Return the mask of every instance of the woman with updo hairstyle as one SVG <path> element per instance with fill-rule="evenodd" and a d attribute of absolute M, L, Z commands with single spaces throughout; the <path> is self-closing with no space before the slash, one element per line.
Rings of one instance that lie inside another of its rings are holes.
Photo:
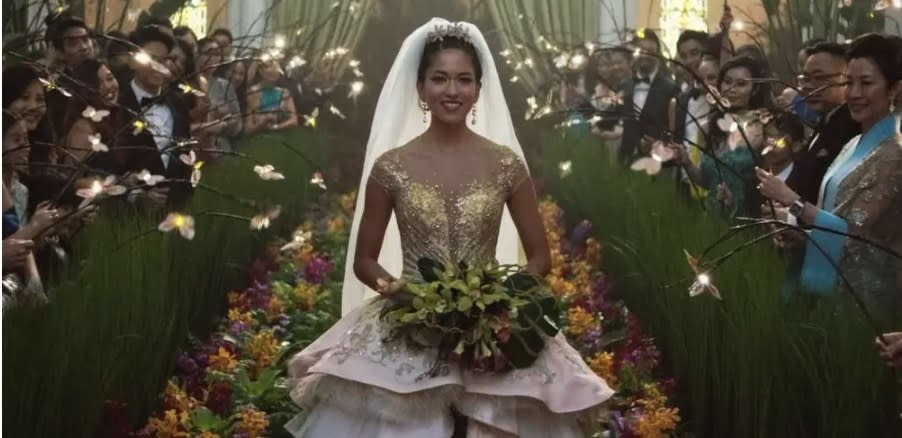
<path fill-rule="evenodd" d="M 888 326 L 897 326 L 902 313 L 902 262 L 895 257 L 864 242 L 847 238 L 838 233 L 846 233 L 862 237 L 902 253 L 902 144 L 898 138 L 899 124 L 894 103 L 902 89 L 902 67 L 899 45 L 888 37 L 877 34 L 865 34 L 855 39 L 848 50 L 845 95 L 852 118 L 861 124 L 863 133 L 849 141 L 829 168 L 821 183 L 817 204 L 806 202 L 775 175 L 762 169 L 757 170 L 761 194 L 788 209 L 790 222 L 812 225 L 834 231 L 811 230 L 806 245 L 800 283 L 803 290 L 823 294 L 832 294 L 841 286 L 834 264 L 838 266 L 853 288 L 864 298 L 869 310 Z"/>
<path fill-rule="evenodd" d="M 707 191 L 706 204 L 709 210 L 726 212 L 729 216 L 754 214 L 759 211 L 760 197 L 755 189 L 756 182 L 755 171 L 756 156 L 764 147 L 764 125 L 772 107 L 771 87 L 760 79 L 766 78 L 766 70 L 762 62 L 754 58 L 742 56 L 730 60 L 722 65 L 717 82 L 721 105 L 713 105 L 706 129 L 708 134 L 704 139 L 708 142 L 699 146 L 707 150 L 697 166 L 683 147 L 675 149 L 692 182 Z"/>
<path fill-rule="evenodd" d="M 407 282 L 422 284 L 424 279 L 418 266 L 426 258 L 446 266 L 485 266 L 495 262 L 518 263 L 518 240 L 522 242 L 526 273 L 542 278 L 549 272 L 551 259 L 533 185 L 519 146 L 492 56 L 481 33 L 472 25 L 435 19 L 405 40 L 381 92 L 367 149 L 361 191 L 362 205 L 352 227 L 342 299 L 344 317 L 288 363 L 293 382 L 292 397 L 306 415 L 287 426 L 295 437 L 416 437 L 420 438 L 479 437 L 584 438 L 581 422 L 614 393 L 586 364 L 560 333 L 544 338 L 545 346 L 536 349 L 535 361 L 513 369 L 505 369 L 506 357 L 497 349 L 494 355 L 453 359 L 466 353 L 451 353 L 431 341 L 419 342 L 394 334 L 395 323 L 380 316 L 408 294 Z M 366 287 L 379 295 L 364 299 Z"/>

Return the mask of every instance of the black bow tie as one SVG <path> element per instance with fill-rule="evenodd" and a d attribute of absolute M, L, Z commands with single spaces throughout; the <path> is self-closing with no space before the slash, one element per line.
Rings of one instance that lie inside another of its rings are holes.
<path fill-rule="evenodd" d="M 702 96 L 703 91 L 699 88 L 693 88 L 688 91 L 688 95 L 691 101 L 697 99 Z"/>
<path fill-rule="evenodd" d="M 163 96 L 161 95 L 151 97 L 145 97 L 141 98 L 140 103 L 141 108 L 151 106 L 158 104 L 161 104 L 163 100 Z"/>
<path fill-rule="evenodd" d="M 644 77 L 636 76 L 634 79 L 634 83 L 637 84 L 643 83 L 648 84 L 650 85 L 651 81 L 650 78 L 646 77 Z"/>

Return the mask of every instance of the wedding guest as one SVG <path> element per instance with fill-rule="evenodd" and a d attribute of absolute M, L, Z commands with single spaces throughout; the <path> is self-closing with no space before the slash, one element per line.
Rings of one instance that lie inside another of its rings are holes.
<path fill-rule="evenodd" d="M 681 91 L 685 93 L 694 88 L 695 84 L 695 75 L 697 75 L 709 38 L 708 34 L 701 31 L 687 30 L 680 33 L 677 42 L 677 48 L 678 58 L 681 64 L 676 69 L 677 75 L 680 79 Z"/>
<path fill-rule="evenodd" d="M 219 45 L 226 60 L 230 60 L 234 58 L 234 51 L 233 44 L 234 38 L 232 34 L 228 29 L 222 28 L 217 28 L 207 37 L 213 38 Z"/>
<path fill-rule="evenodd" d="M 755 190 L 755 154 L 760 153 L 764 143 L 762 119 L 767 115 L 771 106 L 771 97 L 769 84 L 753 81 L 764 73 L 760 62 L 748 57 L 736 57 L 722 65 L 718 79 L 718 89 L 721 96 L 730 103 L 727 113 L 718 108 L 712 110 L 708 125 L 710 144 L 705 146 L 709 151 L 703 156 L 699 165 L 694 165 L 683 147 L 675 148 L 679 158 L 691 180 L 708 191 L 707 206 L 714 211 L 721 209 L 731 215 L 757 213 L 759 205 Z"/>
<path fill-rule="evenodd" d="M 28 161 L 28 150 L 29 146 L 25 121 L 9 112 L 4 111 L 2 122 L 2 181 L 5 194 L 9 196 L 9 203 L 4 202 L 4 227 L 8 219 L 14 230 L 8 235 L 15 238 L 30 240 L 50 227 L 58 215 L 57 211 L 47 203 L 43 203 L 36 208 L 33 214 L 29 214 L 29 189 L 20 181 L 26 172 Z"/>
<path fill-rule="evenodd" d="M 841 233 L 850 233 L 902 253 L 902 157 L 902 145 L 898 137 L 899 126 L 897 117 L 893 112 L 895 98 L 901 90 L 902 70 L 897 45 L 887 37 L 876 34 L 866 34 L 855 39 L 848 53 L 847 82 L 845 93 L 852 118 L 861 124 L 863 133 L 849 141 L 828 170 L 821 184 L 817 203 L 807 201 L 771 173 L 761 169 L 757 170 L 761 194 L 789 208 L 790 217 L 802 224 L 811 224 L 837 233 L 817 229 L 809 231 L 800 278 L 802 290 L 828 295 L 846 284 L 839 284 L 835 265 L 841 269 L 850 286 L 862 295 L 868 308 L 881 322 L 890 323 L 900 315 L 900 294 L 902 290 L 902 261 L 864 242 L 845 238 Z"/>
<path fill-rule="evenodd" d="M 248 91 L 248 103 L 250 114 L 249 118 L 246 122 L 246 132 L 253 133 L 268 130 L 279 130 L 297 126 L 298 118 L 293 100 L 289 91 L 277 85 L 283 74 L 280 66 L 274 59 L 262 63 L 261 70 L 261 82 L 252 86 Z"/>
<path fill-rule="evenodd" d="M 223 58 L 218 44 L 213 38 L 204 38 L 198 43 L 200 52 L 197 58 L 197 71 L 207 83 L 207 92 L 211 105 L 210 120 L 215 123 L 208 128 L 208 132 L 215 135 L 215 146 L 217 150 L 228 152 L 232 150 L 232 144 L 242 132 L 242 114 L 235 87 L 229 80 L 214 75 L 215 71 L 222 66 Z"/>
<path fill-rule="evenodd" d="M 186 26 L 178 26 L 173 29 L 173 32 L 175 39 L 183 41 L 189 45 L 194 53 L 197 53 L 198 49 L 198 39 L 196 34 L 190 27 Z"/>
<path fill-rule="evenodd" d="M 717 90 L 717 86 L 720 67 L 719 59 L 711 54 L 704 54 L 698 65 L 697 75 L 701 82 L 696 78 L 692 88 L 671 101 L 671 129 L 675 144 L 683 144 L 684 150 L 693 166 L 700 166 L 703 154 L 702 149 L 705 145 L 708 132 L 709 117 L 712 107 L 709 101 L 709 90 Z M 704 188 L 692 182 L 684 169 L 679 174 L 680 183 L 680 192 L 696 199 L 705 199 L 707 192 Z"/>
<path fill-rule="evenodd" d="M 129 61 L 132 55 L 132 48 L 127 44 L 128 36 L 122 32 L 118 31 L 112 31 L 107 34 L 104 47 L 104 53 L 103 57 L 108 67 L 120 82 L 125 82 L 130 79 L 131 73 L 129 66 Z"/>
<path fill-rule="evenodd" d="M 836 43 L 820 43 L 807 50 L 808 56 L 799 79 L 802 93 L 807 97 L 806 101 L 807 107 L 818 114 L 818 122 L 814 133 L 806 146 L 795 158 L 795 167 L 786 182 L 788 186 L 805 200 L 812 203 L 817 202 L 819 188 L 824 175 L 845 144 L 861 132 L 860 124 L 853 120 L 846 102 L 843 87 L 843 73 L 847 67 L 846 48 Z"/>
<path fill-rule="evenodd" d="M 793 113 L 787 112 L 782 112 L 774 115 L 772 121 L 766 125 L 764 130 L 765 140 L 765 148 L 762 152 L 762 164 L 764 168 L 785 182 L 793 170 L 795 165 L 793 158 L 805 145 L 805 126 L 801 119 Z"/>
<path fill-rule="evenodd" d="M 217 68 L 215 74 L 218 77 L 226 80 L 230 86 L 234 88 L 240 109 L 240 114 L 247 114 L 247 91 L 249 86 L 247 79 L 247 65 L 245 61 L 234 60 Z"/>
<path fill-rule="evenodd" d="M 107 64 L 92 59 L 82 63 L 72 71 L 72 78 L 80 84 L 79 98 L 73 98 L 68 106 L 63 126 L 64 135 L 58 163 L 74 167 L 84 164 L 87 168 L 83 174 L 98 173 L 117 173 L 118 166 L 109 150 L 116 149 L 116 131 L 121 128 L 119 121 L 120 116 L 117 104 L 119 96 L 119 84 L 111 69 Z"/>
<path fill-rule="evenodd" d="M 174 39 L 159 27 L 151 25 L 140 28 L 132 36 L 134 43 L 152 59 L 146 64 L 132 58 L 131 65 L 135 76 L 128 84 L 121 84 L 119 95 L 119 105 L 124 109 L 124 124 L 127 128 L 121 130 L 114 155 L 123 172 L 138 172 L 145 169 L 155 175 L 162 175 L 178 181 L 170 185 L 169 203 L 175 206 L 183 205 L 191 192 L 191 186 L 187 181 L 192 169 L 178 158 L 187 151 L 175 142 L 188 140 L 191 135 L 188 108 L 180 97 L 165 87 L 168 79 L 159 67 L 169 61 L 170 52 L 175 44 Z"/>
<path fill-rule="evenodd" d="M 58 84 L 66 89 L 74 86 L 68 79 L 72 69 L 81 62 L 95 57 L 92 36 L 86 24 L 80 19 L 68 16 L 64 16 L 49 20 L 47 38 L 53 50 L 54 55 L 61 63 L 61 72 L 51 67 L 51 74 L 59 73 Z M 68 103 L 68 97 L 57 89 L 53 89 L 48 92 L 46 97 L 49 109 L 48 118 L 51 128 L 57 136 L 61 135 L 61 130 L 66 107 Z"/>
<path fill-rule="evenodd" d="M 631 106 L 629 115 L 624 122 L 624 131 L 619 153 L 620 158 L 624 163 L 632 162 L 634 157 L 648 154 L 649 140 L 663 139 L 667 133 L 669 104 L 672 98 L 676 96 L 679 90 L 676 84 L 661 67 L 661 44 L 657 35 L 652 30 L 645 30 L 641 34 L 637 34 L 634 43 L 640 53 L 633 60 L 634 81 L 631 89 L 627 90 L 624 97 L 625 104 Z"/>

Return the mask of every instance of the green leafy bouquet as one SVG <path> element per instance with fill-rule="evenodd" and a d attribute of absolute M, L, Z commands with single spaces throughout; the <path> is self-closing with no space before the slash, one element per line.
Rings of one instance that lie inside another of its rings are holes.
<path fill-rule="evenodd" d="M 398 296 L 389 301 L 382 313 L 382 319 L 393 326 L 388 340 L 404 339 L 410 344 L 438 349 L 438 359 L 429 374 L 435 376 L 444 361 L 456 362 L 465 368 L 475 371 L 500 373 L 515 368 L 527 368 L 534 362 L 543 348 L 547 338 L 557 335 L 560 311 L 557 301 L 535 276 L 517 266 L 492 263 L 482 267 L 472 267 L 462 262 L 455 266 L 446 266 L 428 258 L 421 258 L 416 265 L 424 281 L 406 284 Z"/>

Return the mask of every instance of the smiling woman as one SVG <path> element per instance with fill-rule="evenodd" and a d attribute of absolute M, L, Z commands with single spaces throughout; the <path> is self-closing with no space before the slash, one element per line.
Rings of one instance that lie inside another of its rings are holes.
<path fill-rule="evenodd" d="M 424 109 L 432 112 L 434 121 L 450 126 L 459 123 L 472 108 L 474 123 L 476 115 L 474 104 L 478 100 L 482 77 L 482 69 L 474 47 L 460 39 L 447 38 L 440 44 L 431 44 L 426 46 L 418 72 L 417 90 Z"/>

